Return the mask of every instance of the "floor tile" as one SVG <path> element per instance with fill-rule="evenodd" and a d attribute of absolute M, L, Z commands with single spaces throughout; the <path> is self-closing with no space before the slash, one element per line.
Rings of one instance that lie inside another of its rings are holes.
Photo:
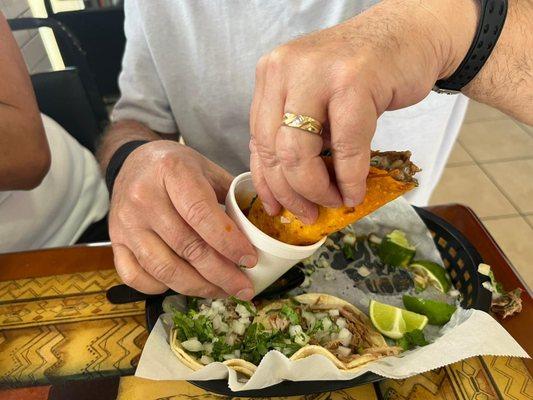
<path fill-rule="evenodd" d="M 470 100 L 466 115 L 465 116 L 465 122 L 483 121 L 486 120 L 503 119 L 508 117 L 505 114 L 494 108 L 487 105 Z"/>
<path fill-rule="evenodd" d="M 447 164 L 449 166 L 457 165 L 461 164 L 474 163 L 474 161 L 470 155 L 466 151 L 462 145 L 458 142 L 456 142 L 452 150 L 448 159 Z"/>
<path fill-rule="evenodd" d="M 533 157 L 532 159 L 483 164 L 483 168 L 486 172 L 503 191 L 512 202 L 518 208 L 521 213 L 533 213 Z"/>
<path fill-rule="evenodd" d="M 474 159 L 479 162 L 510 159 L 522 157 L 529 157 L 533 156 L 533 137 L 526 132 L 513 121 L 510 118 L 505 120 L 487 121 L 464 124 L 459 135 L 459 141 Z"/>
<path fill-rule="evenodd" d="M 515 209 L 498 189 L 477 165 L 466 165 L 446 168 L 441 179 L 430 200 L 430 204 L 457 203 L 461 203 L 469 206 L 481 217 L 488 217 L 518 214 Z"/>
<path fill-rule="evenodd" d="M 533 243 L 533 230 L 522 217 L 507 218 L 484 221 L 484 224 L 498 243 L 504 252 L 511 261 L 513 265 L 529 288 L 533 288 L 533 268 L 531 268 L 531 261 L 533 258 L 533 246 L 530 245 Z M 506 288 L 509 290 L 514 288 Z"/>

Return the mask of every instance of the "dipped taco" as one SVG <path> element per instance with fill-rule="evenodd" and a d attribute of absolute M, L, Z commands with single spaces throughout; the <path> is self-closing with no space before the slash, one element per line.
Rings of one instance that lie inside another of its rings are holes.
<path fill-rule="evenodd" d="M 310 225 L 305 225 L 289 211 L 284 208 L 278 216 L 271 216 L 267 214 L 259 198 L 255 198 L 247 213 L 248 219 L 257 227 L 270 236 L 285 243 L 296 245 L 309 245 L 317 242 L 325 236 L 342 229 L 348 225 L 362 218 L 417 186 L 417 180 L 413 177 L 420 169 L 410 161 L 411 152 L 407 151 L 401 152 L 382 152 L 374 151 L 371 155 L 370 168 L 366 183 L 366 194 L 362 203 L 355 207 L 347 207 L 343 206 L 336 208 L 318 207 L 318 217 L 316 222 Z M 323 157 L 331 175 L 334 175 L 331 157 Z"/>
<path fill-rule="evenodd" d="M 277 350 L 292 360 L 298 360 L 314 354 L 321 354 L 333 362 L 340 370 L 353 372 L 367 363 L 385 356 L 398 354 L 399 348 L 388 346 L 383 337 L 373 327 L 367 316 L 350 303 L 336 297 L 324 294 L 305 294 L 288 299 L 261 304 L 256 307 L 248 302 L 237 301 L 232 298 L 226 300 L 206 301 L 196 310 L 190 310 L 188 314 L 178 313 L 174 316 L 174 327 L 171 331 L 170 346 L 180 361 L 195 370 L 211 362 L 219 361 L 247 376 L 251 376 L 266 353 L 271 350 Z"/>

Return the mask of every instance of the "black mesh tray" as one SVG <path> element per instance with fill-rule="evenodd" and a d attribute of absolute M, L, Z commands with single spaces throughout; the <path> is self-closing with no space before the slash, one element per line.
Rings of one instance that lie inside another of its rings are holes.
<path fill-rule="evenodd" d="M 461 292 L 463 300 L 461 304 L 463 308 L 473 308 L 488 312 L 491 304 L 491 293 L 483 288 L 482 283 L 489 280 L 488 276 L 480 275 L 477 271 L 478 266 L 482 261 L 481 256 L 468 240 L 456 229 L 450 224 L 434 214 L 422 208 L 414 207 L 430 231 L 455 288 Z M 353 380 L 341 381 L 309 381 L 297 382 L 287 381 L 259 390 L 233 392 L 228 387 L 227 380 L 190 381 L 195 385 L 208 391 L 227 396 L 252 397 L 268 397 L 305 395 L 340 390 L 386 379 L 373 373 L 367 373 Z M 152 329 L 162 312 L 161 302 L 163 298 L 152 298 L 146 301 L 146 315 L 148 330 Z"/>

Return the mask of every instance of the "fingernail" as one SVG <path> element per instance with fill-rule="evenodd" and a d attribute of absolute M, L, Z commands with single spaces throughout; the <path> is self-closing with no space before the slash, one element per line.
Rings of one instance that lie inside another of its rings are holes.
<path fill-rule="evenodd" d="M 269 204 L 265 202 L 263 202 L 263 206 L 268 215 L 273 216 L 275 215 L 274 208 Z"/>
<path fill-rule="evenodd" d="M 247 268 L 251 268 L 255 266 L 257 262 L 257 257 L 252 255 L 246 255 L 241 258 L 239 262 L 239 266 L 243 266 Z"/>
<path fill-rule="evenodd" d="M 347 207 L 355 207 L 356 203 L 356 201 L 354 199 L 350 198 L 345 198 L 344 201 L 344 205 Z"/>
<path fill-rule="evenodd" d="M 254 294 L 254 290 L 250 288 L 246 288 L 241 290 L 235 295 L 238 299 L 243 300 L 250 300 L 253 298 Z"/>
<path fill-rule="evenodd" d="M 299 218 L 304 225 L 310 225 L 314 223 L 315 221 L 315 219 L 307 217 L 308 216 L 303 216 Z"/>

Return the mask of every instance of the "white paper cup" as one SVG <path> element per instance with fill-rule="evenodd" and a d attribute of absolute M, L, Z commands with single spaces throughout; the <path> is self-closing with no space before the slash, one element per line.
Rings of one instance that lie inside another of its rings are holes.
<path fill-rule="evenodd" d="M 258 262 L 254 268 L 243 268 L 244 273 L 251 279 L 256 294 L 260 293 L 296 264 L 300 261 L 312 255 L 325 241 L 326 237 L 313 245 L 303 246 L 297 246 L 284 243 L 269 236 L 253 225 L 243 213 L 242 208 L 248 207 L 256 192 L 252 182 L 251 173 L 247 172 L 236 177 L 232 183 L 225 200 L 226 213 L 230 216 L 256 249 L 258 254 Z"/>

